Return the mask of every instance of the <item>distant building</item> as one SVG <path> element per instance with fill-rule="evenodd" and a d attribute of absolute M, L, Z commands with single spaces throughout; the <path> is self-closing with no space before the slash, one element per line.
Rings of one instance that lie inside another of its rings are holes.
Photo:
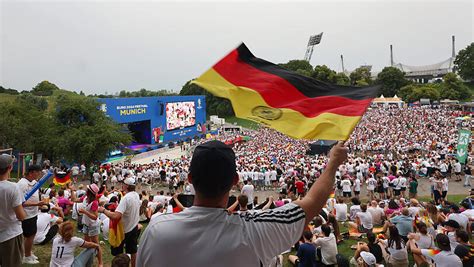
<path fill-rule="evenodd" d="M 384 97 L 384 95 L 382 95 L 378 98 L 376 98 L 372 101 L 372 105 L 377 106 L 384 106 L 382 107 L 394 106 L 403 107 L 405 103 L 405 102 L 396 95 L 393 97 Z"/>

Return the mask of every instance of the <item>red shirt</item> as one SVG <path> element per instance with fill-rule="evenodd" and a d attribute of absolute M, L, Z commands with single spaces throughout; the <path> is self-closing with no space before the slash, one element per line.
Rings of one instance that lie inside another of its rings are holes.
<path fill-rule="evenodd" d="M 304 193 L 304 182 L 300 181 L 297 181 L 295 184 L 298 193 Z"/>

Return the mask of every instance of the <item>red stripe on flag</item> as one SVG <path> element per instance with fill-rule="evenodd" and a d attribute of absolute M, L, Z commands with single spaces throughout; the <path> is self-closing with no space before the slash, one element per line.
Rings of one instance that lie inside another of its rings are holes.
<path fill-rule="evenodd" d="M 269 106 L 276 108 L 286 108 L 298 111 L 307 117 L 315 117 L 324 112 L 332 113 L 347 116 L 362 116 L 373 99 L 355 100 L 339 96 L 325 96 L 309 98 L 302 94 L 300 91 L 287 81 L 279 76 L 265 72 L 247 64 L 240 59 L 236 49 L 216 64 L 212 68 L 229 82 L 237 86 L 242 86 L 254 90 L 259 93 Z"/>

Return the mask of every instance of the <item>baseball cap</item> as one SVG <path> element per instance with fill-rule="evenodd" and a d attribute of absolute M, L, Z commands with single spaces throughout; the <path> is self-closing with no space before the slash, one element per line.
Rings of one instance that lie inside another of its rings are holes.
<path fill-rule="evenodd" d="M 376 259 L 374 255 L 372 253 L 363 251 L 360 254 L 360 255 L 365 263 L 371 267 L 376 265 Z"/>
<path fill-rule="evenodd" d="M 87 186 L 88 190 L 89 190 L 95 194 L 97 195 L 99 191 L 99 189 L 97 185 L 95 184 L 91 184 Z"/>
<path fill-rule="evenodd" d="M 129 177 L 125 179 L 124 182 L 126 185 L 135 185 L 135 179 L 131 177 Z"/>
<path fill-rule="evenodd" d="M 1 154 L 0 157 L 0 168 L 3 169 L 7 168 L 8 167 L 14 162 L 15 158 L 14 156 L 7 154 Z"/>
<path fill-rule="evenodd" d="M 457 229 L 461 227 L 460 226 L 458 222 L 454 220 L 449 220 L 445 222 L 444 221 L 443 226 L 447 226 L 452 227 Z"/>
<path fill-rule="evenodd" d="M 192 183 L 195 189 L 206 196 L 211 197 L 216 197 L 222 195 L 231 188 L 234 177 L 237 175 L 236 168 L 236 160 L 234 151 L 227 145 L 222 142 L 216 140 L 212 140 L 196 147 L 193 154 L 189 170 L 192 178 Z"/>
<path fill-rule="evenodd" d="M 444 234 L 438 234 L 436 237 L 436 241 L 438 245 L 439 248 L 443 250 L 451 250 L 450 241 L 448 236 Z"/>

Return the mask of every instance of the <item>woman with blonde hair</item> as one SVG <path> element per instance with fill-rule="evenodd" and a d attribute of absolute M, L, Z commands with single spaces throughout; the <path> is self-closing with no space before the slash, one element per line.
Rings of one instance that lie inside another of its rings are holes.
<path fill-rule="evenodd" d="M 53 239 L 53 243 L 51 256 L 50 267 L 91 267 L 93 264 L 93 259 L 99 249 L 99 245 L 95 243 L 86 241 L 78 237 L 74 236 L 74 225 L 69 221 L 68 221 L 61 224 L 59 231 L 59 235 Z M 74 257 L 74 252 L 76 247 L 80 247 L 85 248 L 77 257 Z M 101 264 L 98 266 L 102 266 Z"/>

